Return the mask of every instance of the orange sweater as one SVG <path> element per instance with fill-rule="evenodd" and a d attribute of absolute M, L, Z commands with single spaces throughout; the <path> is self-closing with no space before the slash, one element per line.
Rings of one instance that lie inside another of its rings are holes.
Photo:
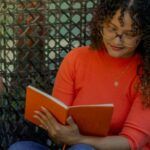
<path fill-rule="evenodd" d="M 141 60 L 139 55 L 137 54 L 132 57 L 128 58 L 114 58 L 108 55 L 104 48 L 98 51 L 92 50 L 87 46 L 85 47 L 76 48 L 70 52 L 68 54 L 63 61 L 58 72 L 53 90 L 53 95 L 61 100 L 68 105 L 81 105 L 88 104 L 111 103 L 115 104 L 114 111 L 110 128 L 109 135 L 121 135 L 127 137 L 130 145 L 133 150 L 140 148 L 143 150 L 150 150 L 150 109 L 144 109 L 141 103 L 141 99 L 140 94 L 135 90 L 135 86 L 138 82 L 138 78 L 136 74 L 137 65 L 139 64 Z M 115 80 L 119 82 L 118 86 L 113 85 Z"/>

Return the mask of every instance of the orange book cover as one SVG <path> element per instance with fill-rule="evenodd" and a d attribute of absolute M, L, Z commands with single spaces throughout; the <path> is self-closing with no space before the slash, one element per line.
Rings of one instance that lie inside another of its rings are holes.
<path fill-rule="evenodd" d="M 104 136 L 106 136 L 108 132 L 112 116 L 113 110 L 113 104 L 108 104 L 90 105 L 86 105 L 68 106 L 66 105 L 62 102 L 56 98 L 34 87 L 30 86 L 28 86 L 26 91 L 26 95 L 25 114 L 25 119 L 37 125 L 41 124 L 40 123 L 37 119 L 33 117 L 35 109 L 36 110 L 40 110 L 42 105 L 43 106 L 48 109 L 57 120 L 61 123 L 65 125 L 66 123 L 66 119 L 70 116 L 72 117 L 75 122 L 78 126 L 81 133 L 85 135 Z"/>

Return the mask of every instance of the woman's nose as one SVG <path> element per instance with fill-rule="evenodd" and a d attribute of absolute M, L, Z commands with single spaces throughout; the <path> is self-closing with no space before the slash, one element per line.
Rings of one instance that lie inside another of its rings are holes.
<path fill-rule="evenodd" d="M 122 35 L 118 35 L 118 33 L 114 39 L 114 43 L 117 45 L 122 45 L 123 44 Z"/>

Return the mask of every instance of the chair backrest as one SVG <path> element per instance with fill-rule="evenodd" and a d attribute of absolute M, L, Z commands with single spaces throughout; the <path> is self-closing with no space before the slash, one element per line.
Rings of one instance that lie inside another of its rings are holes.
<path fill-rule="evenodd" d="M 1 95 L 0 106 L 0 149 L 5 149 L 13 142 L 20 139 L 32 139 L 42 141 L 46 135 L 42 130 L 27 122 L 23 118 L 24 108 L 25 92 L 26 86 L 30 84 L 45 91 L 50 93 L 54 82 L 55 76 L 61 61 L 64 57 L 73 47 L 77 47 L 82 45 L 86 45 L 90 43 L 89 36 L 88 24 L 92 17 L 92 12 L 94 8 L 100 0 L 31 0 L 25 1 L 20 0 L 16 1 L 2 1 L 0 9 L 0 74 L 3 78 L 4 87 L 4 91 Z M 55 146 L 53 143 L 51 146 Z"/>

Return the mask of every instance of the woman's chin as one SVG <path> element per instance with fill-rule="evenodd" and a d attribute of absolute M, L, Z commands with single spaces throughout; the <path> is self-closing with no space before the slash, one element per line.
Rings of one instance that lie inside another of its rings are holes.
<path fill-rule="evenodd" d="M 108 54 L 112 57 L 116 58 L 120 58 L 124 57 L 124 55 L 123 50 L 118 51 L 110 50 L 112 49 L 108 50 L 107 49 Z"/>

